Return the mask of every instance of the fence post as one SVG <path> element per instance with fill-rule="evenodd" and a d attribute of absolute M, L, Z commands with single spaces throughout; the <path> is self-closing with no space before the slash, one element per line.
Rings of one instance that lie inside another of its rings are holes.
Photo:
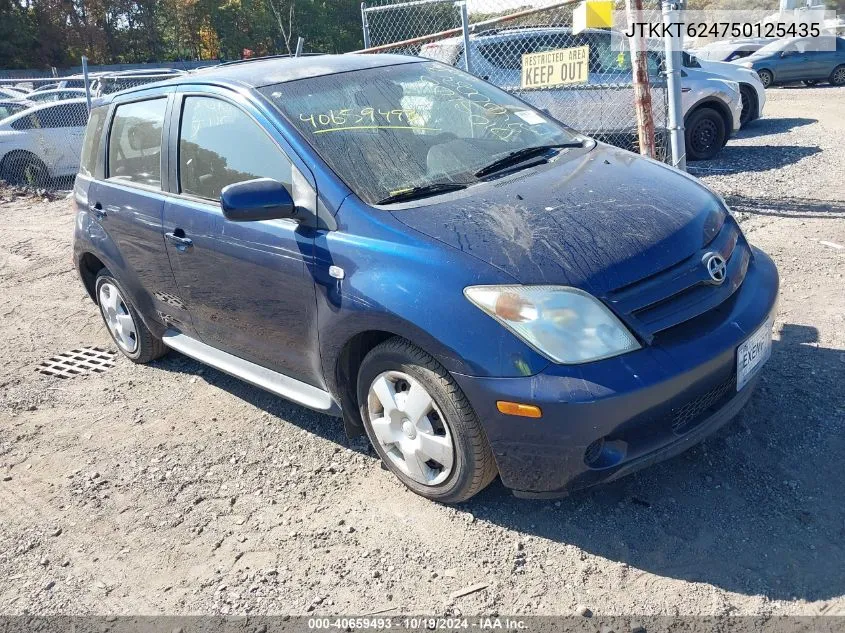
<path fill-rule="evenodd" d="M 465 63 L 465 69 L 468 73 L 472 73 L 472 65 L 471 60 L 469 22 L 467 6 L 466 1 L 462 1 L 457 4 L 459 4 L 461 15 L 461 27 L 463 40 Z"/>
<path fill-rule="evenodd" d="M 295 57 L 300 57 L 302 54 L 302 52 L 304 44 L 304 38 L 300 36 L 299 35 L 297 42 L 295 50 Z"/>
<path fill-rule="evenodd" d="M 370 35 L 367 15 L 366 8 L 366 2 L 361 2 L 361 13 L 363 34 L 364 44 L 364 49 L 370 48 Z"/>
<path fill-rule="evenodd" d="M 85 89 L 86 96 L 87 106 L 89 113 L 91 109 L 91 94 L 89 78 L 88 71 L 88 60 L 87 56 L 82 56 L 81 60 L 82 62 L 82 67 Z"/>
<path fill-rule="evenodd" d="M 664 37 L 665 54 L 668 86 L 668 127 L 671 150 L 672 165 L 679 169 L 686 171 L 686 157 L 682 97 L 682 82 L 681 77 L 683 61 L 682 57 L 683 35 L 682 29 L 677 29 L 680 31 L 677 36 L 672 32 Z M 662 17 L 664 25 L 680 23 L 682 3 L 662 0 Z"/>
<path fill-rule="evenodd" d="M 633 74 L 634 96 L 637 121 L 640 153 L 651 158 L 655 158 L 655 130 L 654 125 L 651 94 L 647 62 L 648 57 L 645 39 L 640 32 L 629 39 L 630 43 Z M 643 11 L 642 0 L 626 0 L 626 10 L 629 23 L 643 24 Z"/>

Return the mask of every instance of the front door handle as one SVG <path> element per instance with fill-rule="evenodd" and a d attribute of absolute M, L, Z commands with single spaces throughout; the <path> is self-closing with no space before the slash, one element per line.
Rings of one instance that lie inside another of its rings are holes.
<path fill-rule="evenodd" d="M 189 238 L 184 237 L 184 232 L 177 228 L 176 232 L 171 232 L 165 233 L 165 237 L 177 247 L 177 250 L 183 251 L 193 246 L 193 241 Z"/>

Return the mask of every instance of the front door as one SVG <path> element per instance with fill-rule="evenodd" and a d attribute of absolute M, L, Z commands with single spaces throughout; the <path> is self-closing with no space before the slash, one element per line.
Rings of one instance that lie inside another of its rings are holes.
<path fill-rule="evenodd" d="M 181 295 L 185 297 L 196 331 L 204 343 L 304 382 L 323 388 L 317 333 L 315 287 L 306 264 L 313 255 L 313 231 L 288 220 L 233 222 L 225 219 L 218 200 L 223 186 L 256 178 L 272 178 L 286 184 L 298 205 L 303 197 L 302 188 L 316 194 L 271 134 L 277 134 L 260 112 L 220 96 L 199 93 L 180 95 L 174 110 L 181 113 L 178 126 L 174 123 L 171 146 L 176 152 L 172 174 L 175 195 L 165 203 L 164 222 L 170 260 Z"/>

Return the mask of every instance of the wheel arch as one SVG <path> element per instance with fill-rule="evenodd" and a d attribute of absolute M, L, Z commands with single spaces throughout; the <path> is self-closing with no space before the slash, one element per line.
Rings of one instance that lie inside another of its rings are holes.
<path fill-rule="evenodd" d="M 1 178 L 7 161 L 12 160 L 18 157 L 25 158 L 31 158 L 39 162 L 43 166 L 48 177 L 49 177 L 51 173 L 49 168 L 45 162 L 35 153 L 27 149 L 15 148 L 8 151 L 0 157 L 0 176 Z"/>
<path fill-rule="evenodd" d="M 745 82 L 739 82 L 740 90 L 746 91 L 752 101 L 752 112 L 750 117 L 748 120 L 749 122 L 759 118 L 760 116 L 760 106 L 757 91 L 753 85 Z"/>
<path fill-rule="evenodd" d="M 96 303 L 97 300 L 95 292 L 96 278 L 98 274 L 102 269 L 106 268 L 106 264 L 99 258 L 91 252 L 83 252 L 78 260 L 77 266 L 81 280 L 90 298 Z"/>
<path fill-rule="evenodd" d="M 725 124 L 726 136 L 726 140 L 732 135 L 734 120 L 733 115 L 728 106 L 722 101 L 714 97 L 708 97 L 694 104 L 685 115 L 684 120 L 685 128 L 691 116 L 695 113 L 705 108 L 709 108 L 717 112 L 720 116 Z"/>

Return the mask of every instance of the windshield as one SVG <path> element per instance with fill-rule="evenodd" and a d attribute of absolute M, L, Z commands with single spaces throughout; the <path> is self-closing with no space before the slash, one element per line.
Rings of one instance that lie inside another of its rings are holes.
<path fill-rule="evenodd" d="M 572 143 L 580 137 L 505 92 L 455 68 L 435 62 L 420 62 L 341 73 L 268 86 L 261 89 L 347 185 L 365 202 L 372 203 L 386 199 L 408 189 L 443 183 L 470 183 L 477 180 L 476 172 L 513 152 L 542 145 Z"/>
<path fill-rule="evenodd" d="M 792 39 L 786 40 L 777 40 L 766 45 L 756 51 L 755 55 L 762 56 L 780 52 L 786 50 L 797 50 L 796 40 Z"/>

